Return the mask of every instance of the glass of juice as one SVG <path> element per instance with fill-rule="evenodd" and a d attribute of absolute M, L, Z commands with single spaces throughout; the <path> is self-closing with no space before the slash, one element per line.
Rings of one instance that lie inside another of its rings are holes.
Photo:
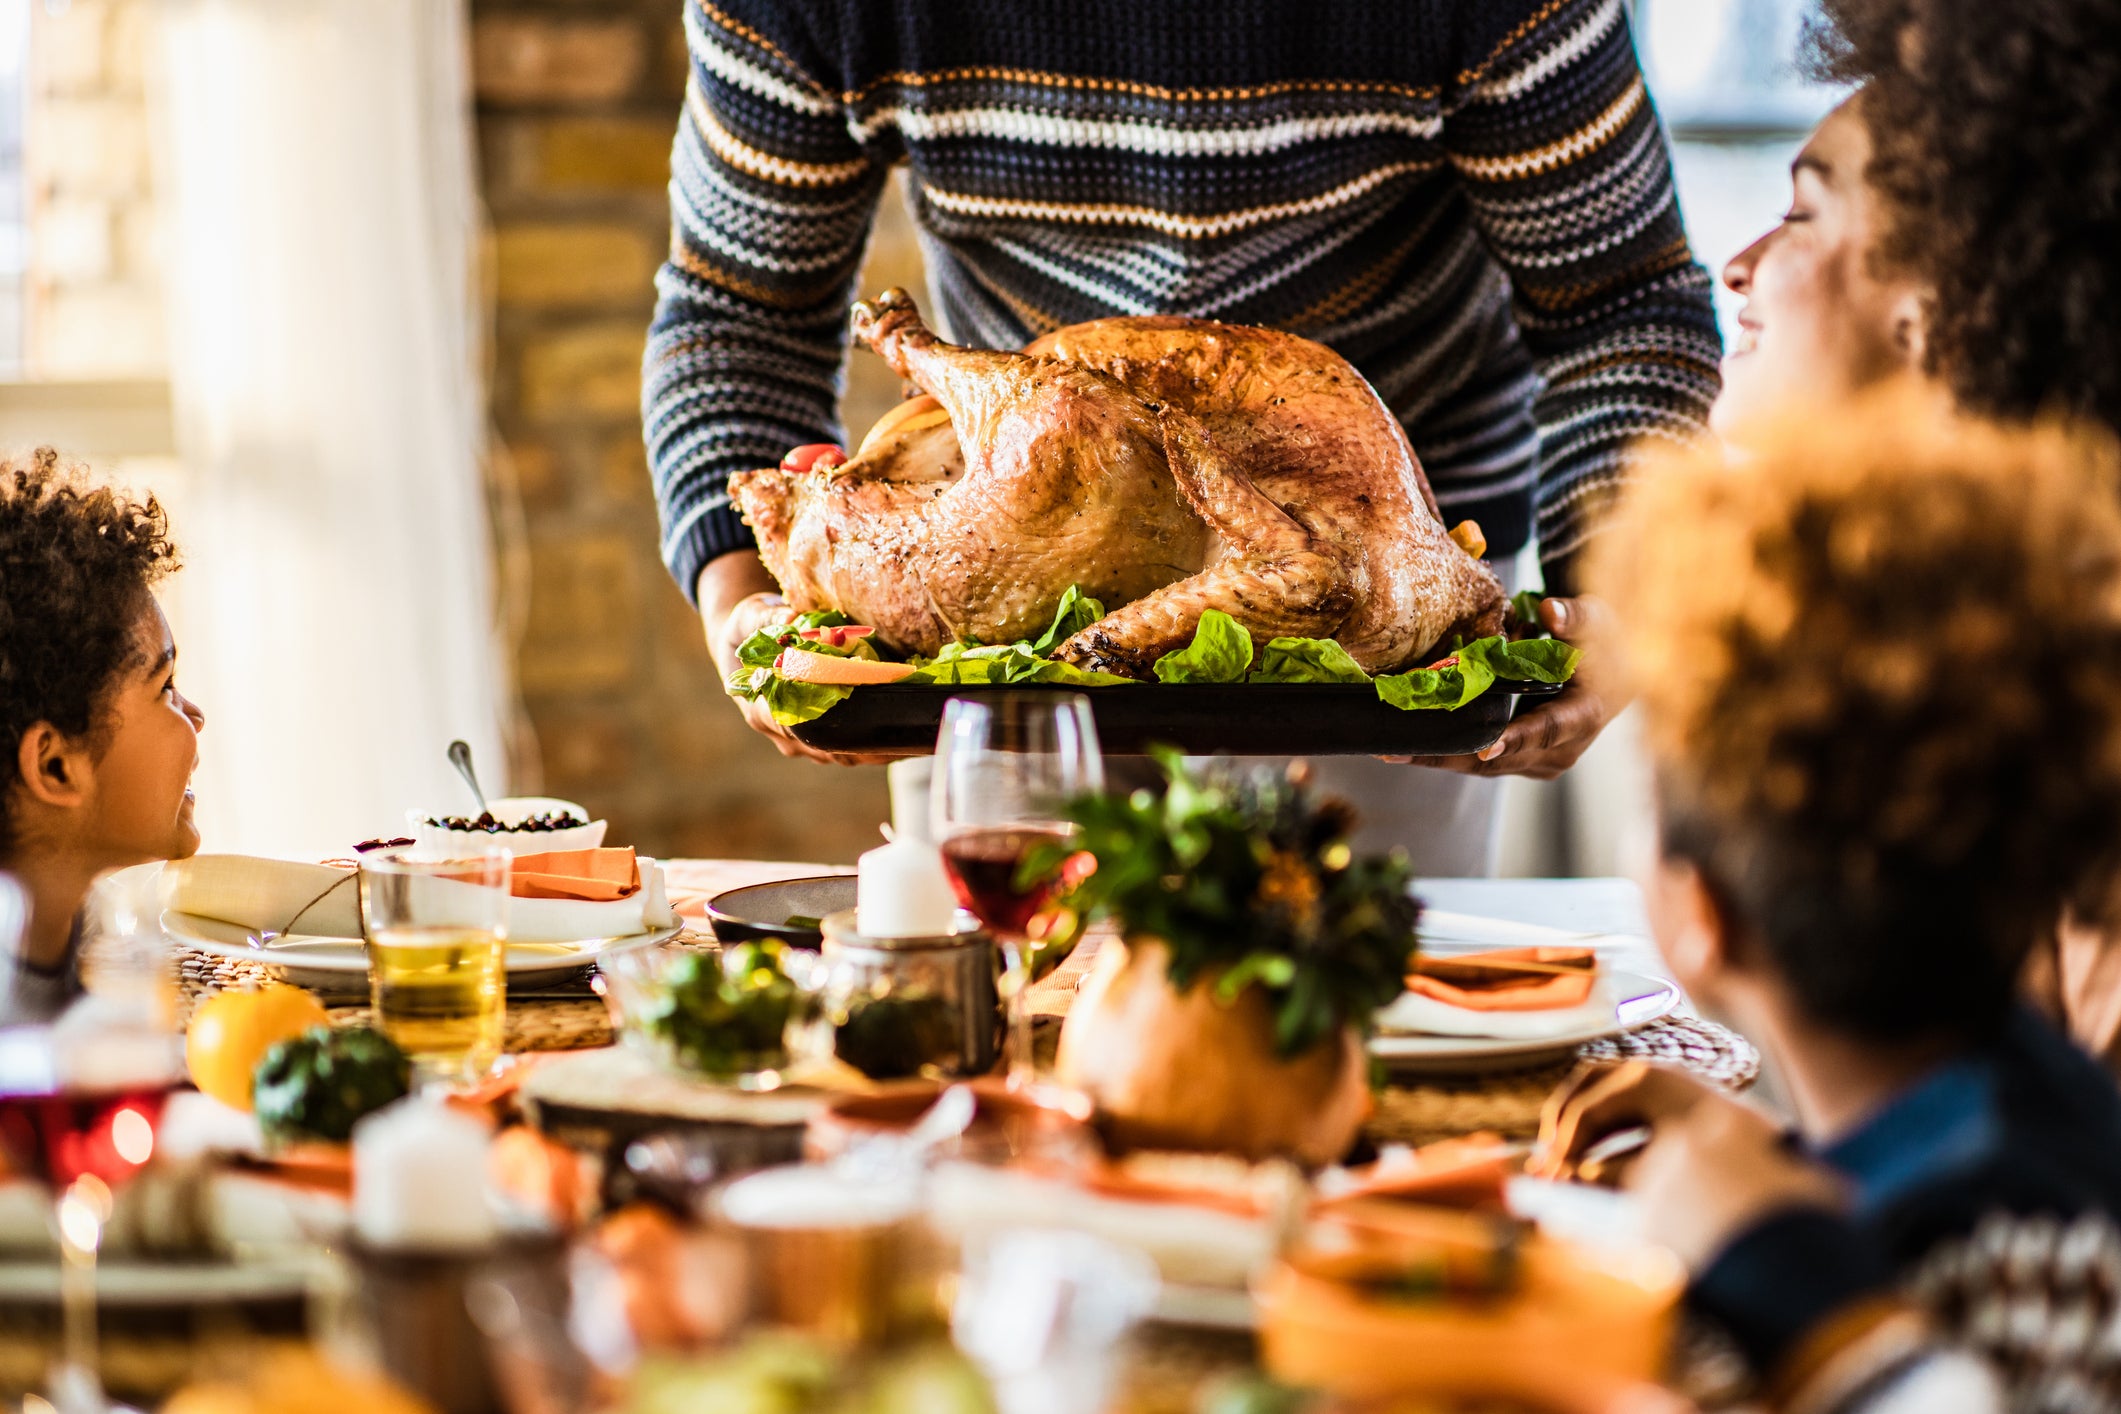
<path fill-rule="evenodd" d="M 510 853 L 494 847 L 478 853 L 443 857 L 404 852 L 365 856 L 361 864 L 360 891 L 375 1024 L 413 1059 L 417 1077 L 426 1084 L 467 1084 L 485 1076 L 501 1054 L 505 1013 L 505 955 Z"/>

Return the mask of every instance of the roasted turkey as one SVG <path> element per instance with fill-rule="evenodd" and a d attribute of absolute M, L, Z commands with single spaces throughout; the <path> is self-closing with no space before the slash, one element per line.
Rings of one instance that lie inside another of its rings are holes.
<path fill-rule="evenodd" d="M 1079 666 L 1146 678 L 1158 656 L 1188 643 L 1205 609 L 1228 612 L 1262 645 L 1275 636 L 1333 638 L 1372 673 L 1413 666 L 1449 635 L 1494 632 L 1505 605 L 1499 580 L 1478 558 L 1477 530 L 1448 534 L 1404 431 L 1360 373 L 1326 347 L 1284 332 L 1176 317 L 1114 317 L 1057 330 L 1019 352 L 954 347 L 931 332 L 902 290 L 854 306 L 854 334 L 926 393 L 879 422 L 853 458 L 830 470 L 760 470 L 731 477 L 732 493 L 784 595 L 799 609 L 837 608 L 902 652 L 932 654 L 956 639 L 1003 643 L 1037 635 L 1071 583 L 1100 599 L 1111 612 L 1055 651 Z"/>

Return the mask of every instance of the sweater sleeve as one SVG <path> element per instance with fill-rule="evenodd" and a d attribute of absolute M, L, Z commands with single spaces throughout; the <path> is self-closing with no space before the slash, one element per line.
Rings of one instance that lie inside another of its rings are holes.
<path fill-rule="evenodd" d="M 1515 319 L 1546 384 L 1534 410 L 1540 430 L 1539 541 L 1548 590 L 1570 592 L 1575 561 L 1606 501 L 1622 486 L 1637 442 L 1689 440 L 1701 434 L 1718 387 L 1720 345 L 1707 273 L 1692 256 L 1681 222 L 1667 140 L 1644 86 L 1622 0 L 1558 0 L 1540 6 L 1460 74 L 1444 115 L 1444 141 L 1486 246 L 1511 280 Z"/>
<path fill-rule="evenodd" d="M 1764 1383 L 1768 1407 L 1845 1414 L 1993 1414 L 2017 1408 L 2121 1408 L 2121 1369 L 2113 1359 L 2114 1332 L 2121 1331 L 2121 1227 L 2100 1210 L 2070 1218 L 1992 1211 L 1969 1234 L 1934 1244 L 1911 1269 L 1891 1275 L 1872 1237 L 1846 1218 L 1799 1208 L 1770 1216 L 1737 1238 L 1692 1282 L 1688 1304 L 1729 1332 Z"/>
<path fill-rule="evenodd" d="M 837 414 L 849 302 L 888 165 L 850 135 L 838 92 L 816 76 L 831 68 L 795 34 L 768 34 L 768 27 L 789 28 L 788 7 L 760 7 L 760 16 L 732 14 L 707 0 L 688 0 L 685 11 L 691 75 L 672 155 L 670 252 L 657 277 L 658 301 L 645 352 L 643 426 L 660 514 L 662 558 L 689 599 L 708 560 L 756 543 L 730 502 L 729 474 L 775 464 L 792 445 L 842 440 Z"/>

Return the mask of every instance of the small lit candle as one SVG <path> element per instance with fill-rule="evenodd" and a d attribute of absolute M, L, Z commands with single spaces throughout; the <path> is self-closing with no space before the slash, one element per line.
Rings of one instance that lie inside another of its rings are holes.
<path fill-rule="evenodd" d="M 488 1245 L 496 1235 L 496 1222 L 487 1195 L 489 1133 L 483 1124 L 440 1103 L 414 1098 L 397 1102 L 358 1123 L 354 1132 L 354 1221 L 359 1237 L 372 1248 L 394 1250 L 456 1251 Z"/>

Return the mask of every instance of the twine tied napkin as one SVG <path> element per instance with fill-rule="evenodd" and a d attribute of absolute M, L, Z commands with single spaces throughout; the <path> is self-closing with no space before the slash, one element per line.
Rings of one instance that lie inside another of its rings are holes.
<path fill-rule="evenodd" d="M 164 865 L 160 881 L 163 908 L 233 924 L 267 936 L 362 937 L 357 868 L 239 855 L 202 855 Z M 569 943 L 630 936 L 675 925 L 679 921 L 667 902 L 661 871 L 653 859 L 637 858 L 631 848 L 564 852 L 518 857 L 516 867 L 532 866 L 512 888 L 507 913 L 508 936 L 512 943 Z"/>

